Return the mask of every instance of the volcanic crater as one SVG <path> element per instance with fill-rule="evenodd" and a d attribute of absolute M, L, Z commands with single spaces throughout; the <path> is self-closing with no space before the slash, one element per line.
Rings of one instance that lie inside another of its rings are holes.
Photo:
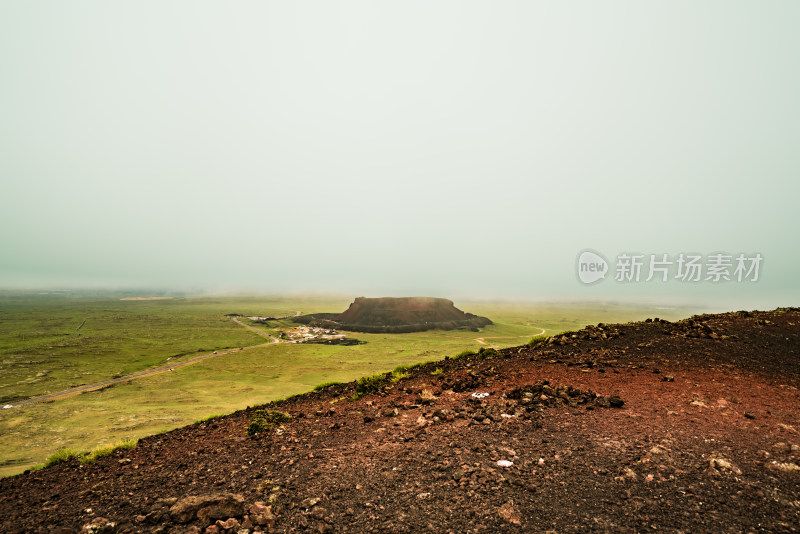
<path fill-rule="evenodd" d="M 391 297 L 375 298 L 357 297 L 347 310 L 339 314 L 325 313 L 306 315 L 295 318 L 295 322 L 330 328 L 337 328 L 343 330 L 370 333 L 398 333 L 424 331 L 435 329 L 445 330 L 466 329 L 476 331 L 480 328 L 492 324 L 490 319 L 461 311 L 448 299 L 428 297 Z"/>

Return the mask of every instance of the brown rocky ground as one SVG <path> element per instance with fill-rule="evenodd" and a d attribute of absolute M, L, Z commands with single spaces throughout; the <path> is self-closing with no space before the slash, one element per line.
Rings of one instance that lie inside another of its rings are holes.
<path fill-rule="evenodd" d="M 325 532 L 788 532 L 800 530 L 800 353 L 800 308 L 695 317 L 678 323 L 659 321 L 592 327 L 537 345 L 483 353 L 419 367 L 385 389 L 352 401 L 353 384 L 332 387 L 261 408 L 289 413 L 292 419 L 250 437 L 246 434 L 256 408 L 145 439 L 137 446 L 83 465 L 74 460 L 0 481 L 0 532 L 23 532 Z"/>

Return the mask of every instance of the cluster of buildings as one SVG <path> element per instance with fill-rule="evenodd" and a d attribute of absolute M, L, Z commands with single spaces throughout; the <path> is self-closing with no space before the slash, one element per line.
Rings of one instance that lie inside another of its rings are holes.
<path fill-rule="evenodd" d="M 300 343 L 308 341 L 344 339 L 346 334 L 339 333 L 334 329 L 329 329 L 306 326 L 299 326 L 286 331 L 280 331 L 280 340 L 291 343 Z"/>

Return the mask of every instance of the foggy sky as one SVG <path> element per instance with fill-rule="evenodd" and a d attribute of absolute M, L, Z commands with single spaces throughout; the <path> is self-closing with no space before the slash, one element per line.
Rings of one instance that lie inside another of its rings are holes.
<path fill-rule="evenodd" d="M 132 2 L 30 0 L 0 3 L 0 287 L 143 287 L 274 292 L 341 291 L 362 295 L 401 294 L 525 298 L 662 298 L 764 305 L 797 305 L 800 290 L 796 277 L 800 148 L 799 3 L 790 1 L 549 2 L 403 1 L 234 2 L 186 1 Z M 758 283 L 578 283 L 575 273 L 575 256 L 588 247 L 612 259 L 619 253 L 761 253 L 764 259 Z"/>

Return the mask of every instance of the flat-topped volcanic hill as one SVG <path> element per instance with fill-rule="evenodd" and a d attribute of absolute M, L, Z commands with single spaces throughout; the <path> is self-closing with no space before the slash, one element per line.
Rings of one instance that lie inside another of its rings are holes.
<path fill-rule="evenodd" d="M 434 329 L 450 330 L 462 328 L 474 330 L 493 323 L 490 319 L 461 311 L 449 299 L 426 297 L 391 297 L 375 298 L 357 297 L 346 311 L 340 314 L 313 314 L 294 318 L 298 322 L 361 332 L 392 333 L 423 331 Z"/>
<path fill-rule="evenodd" d="M 237 412 L 140 440 L 138 445 L 83 464 L 74 458 L 25 474 L 0 480 L 0 530 L 3 534 L 99 532 L 179 534 L 279 532 L 522 533 L 644 532 L 697 533 L 744 532 L 798 532 L 800 513 L 800 308 L 697 316 L 673 323 L 657 319 L 625 324 L 591 326 L 523 346 L 496 351 L 491 349 L 407 368 L 401 375 L 386 373 Z"/>

